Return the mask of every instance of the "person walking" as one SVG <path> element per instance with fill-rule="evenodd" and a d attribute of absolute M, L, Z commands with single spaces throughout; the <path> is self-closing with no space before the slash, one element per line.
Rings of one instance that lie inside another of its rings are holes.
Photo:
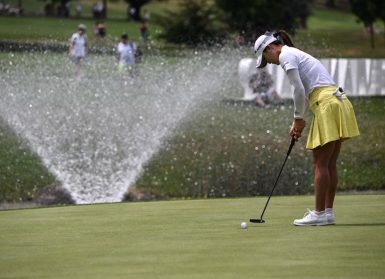
<path fill-rule="evenodd" d="M 255 41 L 254 49 L 257 60 L 257 68 L 262 68 L 269 64 L 280 65 L 286 73 L 294 90 L 293 96 L 294 106 L 294 119 L 289 133 L 297 142 L 300 137 L 306 124 L 304 119 L 306 109 L 310 108 L 313 114 L 312 121 L 309 130 L 306 148 L 312 150 L 313 158 L 314 184 L 315 208 L 306 212 L 303 218 L 294 220 L 293 224 L 299 226 L 330 225 L 336 224 L 333 206 L 338 182 L 337 161 L 341 148 L 342 142 L 348 139 L 360 135 L 353 107 L 342 88 L 338 87 L 326 69 L 319 60 L 295 47 L 286 31 L 281 30 L 275 33 L 267 32 Z"/>
<path fill-rule="evenodd" d="M 135 43 L 130 41 L 129 42 L 128 35 L 124 33 L 124 34 L 121 35 L 121 40 L 118 45 L 117 48 L 117 56 L 119 63 L 118 65 L 119 71 L 127 71 L 132 75 L 134 74 L 135 70 L 135 65 L 137 62 L 137 47 Z"/>
<path fill-rule="evenodd" d="M 70 40 L 70 46 L 69 51 L 71 59 L 76 66 L 76 74 L 79 78 L 80 76 L 81 64 L 85 57 L 87 52 L 87 45 L 86 26 L 83 24 L 79 24 L 78 27 L 78 31 L 73 34 Z"/>

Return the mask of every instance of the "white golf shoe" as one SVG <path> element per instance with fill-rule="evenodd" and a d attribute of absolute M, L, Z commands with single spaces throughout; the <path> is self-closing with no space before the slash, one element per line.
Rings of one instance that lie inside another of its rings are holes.
<path fill-rule="evenodd" d="M 328 225 L 335 225 L 335 216 L 333 212 L 329 213 L 330 212 L 325 212 L 326 217 Z"/>
<path fill-rule="evenodd" d="M 307 209 L 307 211 L 302 219 L 295 219 L 293 223 L 294 225 L 299 226 L 320 226 L 329 225 L 326 215 L 324 212 L 318 214 L 313 210 Z"/>

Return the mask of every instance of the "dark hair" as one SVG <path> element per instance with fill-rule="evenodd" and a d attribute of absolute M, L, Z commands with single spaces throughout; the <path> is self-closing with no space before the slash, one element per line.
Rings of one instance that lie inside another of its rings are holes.
<path fill-rule="evenodd" d="M 290 37 L 287 32 L 283 30 L 280 30 L 273 33 L 273 36 L 276 37 L 278 42 L 274 42 L 277 44 L 280 44 L 289 46 L 290 47 L 294 47 L 294 45 Z"/>
<path fill-rule="evenodd" d="M 128 39 L 128 35 L 125 33 L 121 35 L 121 39 Z"/>

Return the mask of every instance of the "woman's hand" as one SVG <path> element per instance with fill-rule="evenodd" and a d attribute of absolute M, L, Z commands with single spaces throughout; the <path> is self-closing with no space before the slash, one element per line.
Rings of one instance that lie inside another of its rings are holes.
<path fill-rule="evenodd" d="M 295 137 L 294 138 L 297 142 L 298 140 L 301 136 L 301 134 L 306 125 L 306 124 L 305 120 L 301 119 L 294 119 L 292 126 L 289 133 L 291 137 Z"/>

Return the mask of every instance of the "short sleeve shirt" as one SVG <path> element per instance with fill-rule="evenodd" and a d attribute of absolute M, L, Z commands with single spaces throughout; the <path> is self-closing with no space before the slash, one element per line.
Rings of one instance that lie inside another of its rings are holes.
<path fill-rule="evenodd" d="M 77 32 L 72 35 L 71 40 L 72 49 L 71 50 L 71 55 L 78 57 L 84 57 L 86 53 L 86 49 L 87 39 L 86 35 L 81 35 Z"/>

